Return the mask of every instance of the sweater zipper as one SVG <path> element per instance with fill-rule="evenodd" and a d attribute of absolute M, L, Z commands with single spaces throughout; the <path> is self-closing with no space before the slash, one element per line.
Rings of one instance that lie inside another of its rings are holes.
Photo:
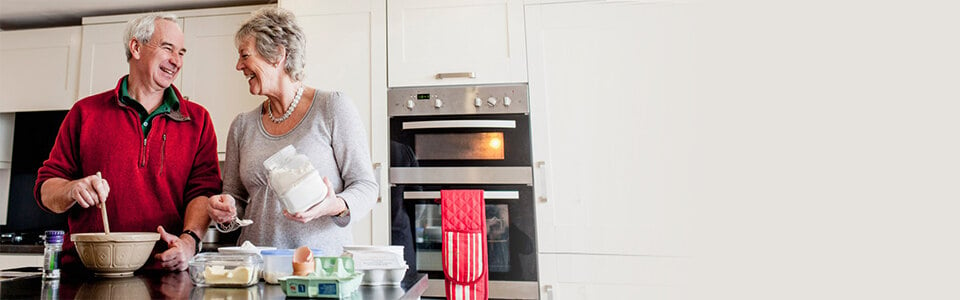
<path fill-rule="evenodd" d="M 165 132 L 162 136 L 161 155 L 161 159 L 159 173 L 162 174 L 163 168 L 164 166 L 165 150 L 166 135 Z"/>
<path fill-rule="evenodd" d="M 147 140 L 148 139 L 144 138 L 141 150 L 140 159 L 140 167 L 144 167 L 145 166 L 146 158 L 145 160 L 146 152 L 146 148 Z"/>

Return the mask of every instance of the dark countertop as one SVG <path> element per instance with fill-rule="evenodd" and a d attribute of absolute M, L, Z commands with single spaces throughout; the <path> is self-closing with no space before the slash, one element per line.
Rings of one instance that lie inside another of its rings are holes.
<path fill-rule="evenodd" d="M 0 253 L 15 254 L 42 254 L 44 250 L 44 245 L 15 244 L 0 244 Z"/>
<path fill-rule="evenodd" d="M 262 281 L 256 285 L 244 288 L 206 288 L 194 286 L 187 271 L 173 273 L 137 272 L 133 277 L 113 279 L 97 278 L 87 273 L 63 273 L 60 280 L 45 281 L 38 275 L 14 279 L 0 282 L 0 299 L 19 299 L 28 298 L 35 299 L 55 292 L 60 299 L 143 299 L 147 298 L 158 299 L 224 299 L 228 298 L 247 299 L 284 299 L 285 295 L 279 285 L 266 284 Z M 427 274 L 409 272 L 402 282 L 400 286 L 360 286 L 360 299 L 418 299 L 427 288 Z M 21 268 L 3 271 L 26 271 L 39 272 L 39 268 Z"/>

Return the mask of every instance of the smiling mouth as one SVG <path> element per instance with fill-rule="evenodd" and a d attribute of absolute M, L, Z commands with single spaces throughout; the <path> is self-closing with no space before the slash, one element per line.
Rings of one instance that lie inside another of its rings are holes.
<path fill-rule="evenodd" d="M 172 76 L 175 75 L 176 71 L 176 69 L 167 68 L 165 67 L 160 67 L 161 71 L 168 74 Z"/>

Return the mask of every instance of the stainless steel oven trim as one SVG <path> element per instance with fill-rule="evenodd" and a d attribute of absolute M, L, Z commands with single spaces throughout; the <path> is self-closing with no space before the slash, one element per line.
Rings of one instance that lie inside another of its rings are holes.
<path fill-rule="evenodd" d="M 539 299 L 539 284 L 535 281 L 488 281 L 488 299 Z M 427 289 L 423 295 L 429 297 L 445 297 L 445 279 L 428 279 Z"/>
<path fill-rule="evenodd" d="M 496 128 L 500 129 L 504 128 L 509 129 L 516 129 L 516 121 L 512 120 L 444 120 L 442 121 L 422 121 L 402 122 L 402 130 L 425 129 L 465 128 Z"/>
<path fill-rule="evenodd" d="M 441 195 L 439 191 L 404 191 L 403 194 L 403 199 L 440 199 Z M 484 199 L 496 199 L 519 200 L 520 198 L 519 191 L 484 191 Z"/>
<path fill-rule="evenodd" d="M 518 184 L 533 185 L 532 171 L 532 167 L 391 167 L 389 170 L 389 179 L 391 184 L 418 184 L 422 185 L 439 184 Z"/>

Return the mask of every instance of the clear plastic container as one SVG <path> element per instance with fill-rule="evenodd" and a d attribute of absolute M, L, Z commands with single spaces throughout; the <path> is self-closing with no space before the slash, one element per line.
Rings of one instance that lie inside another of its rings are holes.
<path fill-rule="evenodd" d="M 189 261 L 189 272 L 191 279 L 195 285 L 199 286 L 226 287 L 241 287 L 256 284 L 259 280 L 263 265 L 263 260 L 260 255 L 254 254 L 227 254 L 206 252 L 195 256 Z"/>
<path fill-rule="evenodd" d="M 319 174 L 306 155 L 297 153 L 296 148 L 292 145 L 288 145 L 265 160 L 262 165 L 269 171 L 268 182 L 269 186 L 274 190 L 279 197 L 281 203 L 288 212 L 294 213 L 303 211 L 320 202 L 327 196 L 327 187 Z"/>
<path fill-rule="evenodd" d="M 265 250 L 260 253 L 264 261 L 264 266 L 263 277 L 265 281 L 270 284 L 279 284 L 278 280 L 280 277 L 289 276 L 293 273 L 292 265 L 293 249 L 278 249 L 276 250 Z"/>

